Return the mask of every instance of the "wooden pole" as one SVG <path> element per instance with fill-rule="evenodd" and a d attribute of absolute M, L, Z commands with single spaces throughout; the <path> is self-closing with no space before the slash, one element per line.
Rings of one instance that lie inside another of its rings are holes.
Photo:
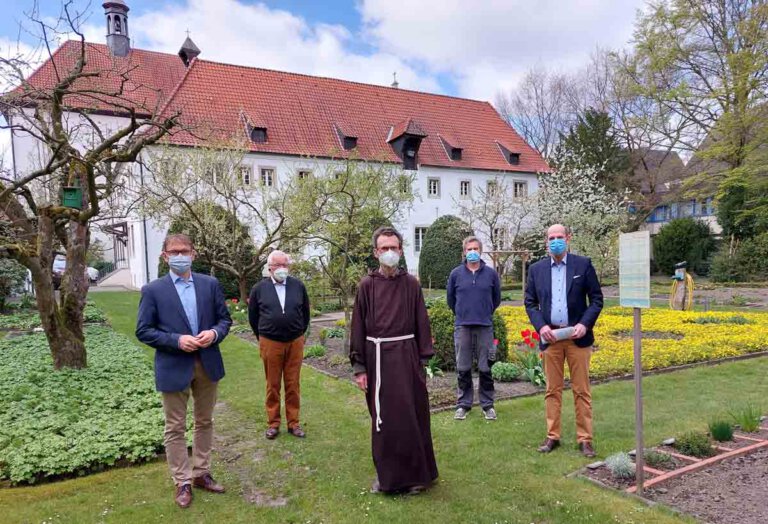
<path fill-rule="evenodd" d="M 636 434 L 636 453 L 635 457 L 636 471 L 636 493 L 641 496 L 643 495 L 644 472 L 644 450 L 643 417 L 642 382 L 641 341 L 641 308 L 634 308 L 634 372 L 635 386 Z"/>

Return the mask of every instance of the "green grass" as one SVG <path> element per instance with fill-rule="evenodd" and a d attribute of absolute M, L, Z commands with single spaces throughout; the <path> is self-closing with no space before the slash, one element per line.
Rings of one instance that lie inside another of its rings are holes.
<path fill-rule="evenodd" d="M 571 394 L 564 394 L 563 447 L 548 457 L 534 451 L 544 435 L 544 409 L 542 396 L 497 403 L 499 421 L 489 424 L 473 410 L 467 420 L 457 424 L 450 412 L 433 415 L 432 426 L 440 477 L 436 487 L 420 497 L 386 497 L 366 493 L 375 474 L 370 455 L 370 423 L 362 396 L 350 382 L 334 380 L 305 367 L 302 373 L 302 421 L 309 437 L 304 441 L 283 434 L 275 441 L 265 441 L 264 382 L 262 367 L 256 347 L 232 336 L 222 345 L 227 373 L 220 386 L 220 407 L 216 414 L 218 449 L 227 457 L 241 456 L 228 463 L 218 456 L 214 460 L 214 473 L 230 490 L 219 496 L 197 492 L 192 507 L 180 512 L 172 502 L 172 487 L 165 464 L 159 462 L 38 486 L 0 490 L 4 522 L 197 522 L 427 522 L 512 522 L 561 523 L 652 522 L 657 523 L 692 522 L 658 508 L 651 509 L 632 499 L 600 489 L 584 481 L 568 479 L 564 476 L 588 462 L 576 452 Z M 708 421 L 736 402 L 760 401 L 768 385 L 768 358 L 755 359 L 649 377 L 644 380 L 647 445 L 694 428 L 704 430 Z M 595 444 L 601 456 L 634 448 L 633 383 L 614 382 L 594 388 Z M 115 329 L 133 336 L 138 295 L 134 293 L 93 293 L 92 300 L 105 311 Z M 288 503 L 282 507 L 266 507 L 244 501 L 243 491 L 263 500 L 285 497 Z"/>

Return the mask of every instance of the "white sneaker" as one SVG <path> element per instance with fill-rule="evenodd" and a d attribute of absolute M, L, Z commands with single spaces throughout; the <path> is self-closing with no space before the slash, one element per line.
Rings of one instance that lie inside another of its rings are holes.
<path fill-rule="evenodd" d="M 455 420 L 462 420 L 466 419 L 466 417 L 468 412 L 469 411 L 465 409 L 460 407 L 456 410 L 454 417 Z"/>
<path fill-rule="evenodd" d="M 490 408 L 484 411 L 486 421 L 487 420 L 495 420 L 497 419 L 497 415 L 494 408 Z"/>

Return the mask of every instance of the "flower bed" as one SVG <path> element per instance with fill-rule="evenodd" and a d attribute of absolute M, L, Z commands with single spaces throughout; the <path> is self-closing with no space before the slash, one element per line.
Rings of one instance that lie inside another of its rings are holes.
<path fill-rule="evenodd" d="M 651 335 L 643 338 L 643 369 L 648 370 L 741 355 L 768 350 L 768 313 L 700 312 L 686 312 L 658 309 L 643 310 L 642 331 Z M 632 309 L 618 307 L 604 308 L 595 328 L 596 348 L 590 366 L 591 377 L 598 378 L 629 373 L 633 370 Z M 498 311 L 503 317 L 510 333 L 518 333 L 530 328 L 530 322 L 523 307 L 503 306 Z"/>

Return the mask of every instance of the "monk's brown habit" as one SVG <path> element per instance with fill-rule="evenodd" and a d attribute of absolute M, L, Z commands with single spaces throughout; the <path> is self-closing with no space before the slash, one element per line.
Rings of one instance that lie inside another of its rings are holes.
<path fill-rule="evenodd" d="M 423 363 L 434 354 L 429 321 L 420 285 L 416 279 L 402 269 L 393 277 L 386 277 L 376 270 L 361 280 L 356 298 L 352 319 L 350 357 L 355 373 L 366 372 L 368 376 L 367 404 L 372 418 L 372 453 L 381 489 L 386 492 L 403 490 L 413 486 L 428 485 L 438 477 L 431 436 L 429 403 Z M 415 335 L 412 339 L 380 343 L 381 384 L 380 389 L 380 412 L 376 411 L 375 399 L 376 369 L 376 345 L 366 337 L 383 338 Z M 379 430 L 375 427 L 378 414 L 381 419 Z"/>

